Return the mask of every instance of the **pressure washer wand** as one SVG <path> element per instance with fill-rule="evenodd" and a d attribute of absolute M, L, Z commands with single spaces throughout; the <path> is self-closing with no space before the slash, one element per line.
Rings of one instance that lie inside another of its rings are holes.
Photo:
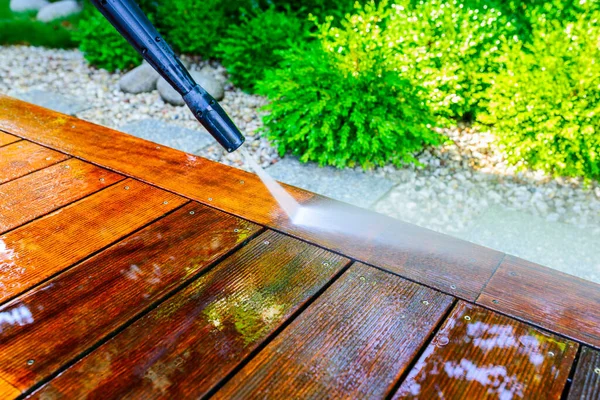
<path fill-rule="evenodd" d="M 241 146 L 245 139 L 233 122 L 214 98 L 199 85 L 193 79 L 169 46 L 163 39 L 136 3 L 131 0 L 91 0 L 96 7 L 121 34 L 168 83 L 181 94 L 185 102 L 199 121 L 228 152 L 232 152 Z"/>

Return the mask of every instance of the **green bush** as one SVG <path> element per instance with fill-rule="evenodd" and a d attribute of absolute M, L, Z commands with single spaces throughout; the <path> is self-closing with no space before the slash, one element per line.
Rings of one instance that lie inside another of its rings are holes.
<path fill-rule="evenodd" d="M 256 83 L 264 77 L 265 71 L 274 67 L 281 61 L 281 57 L 276 51 L 291 48 L 293 44 L 308 40 L 306 22 L 290 11 L 284 12 L 277 11 L 272 7 L 265 11 L 255 10 L 243 16 L 240 24 L 234 24 L 227 28 L 224 39 L 220 43 L 216 50 L 233 83 L 246 90 L 253 91 Z"/>
<path fill-rule="evenodd" d="M 442 120 L 462 118 L 477 112 L 480 107 L 481 97 L 489 86 L 491 74 L 499 69 L 497 61 L 499 55 L 498 44 L 516 33 L 512 17 L 505 15 L 498 9 L 488 6 L 489 2 L 469 0 L 462 2 L 451 0 L 432 0 L 426 1 L 398 0 L 388 24 L 388 29 L 396 50 L 397 68 L 414 82 L 427 88 L 429 92 L 428 104 Z"/>
<path fill-rule="evenodd" d="M 507 69 L 495 78 L 488 114 L 479 117 L 482 123 L 492 125 L 510 161 L 515 164 L 564 176 L 579 176 L 596 179 L 600 177 L 600 12 L 594 11 L 579 17 L 579 21 L 563 24 L 555 20 L 547 20 L 543 14 L 534 13 L 534 30 L 530 43 L 508 43 L 503 61 Z"/>
<path fill-rule="evenodd" d="M 52 21 L 48 23 L 44 23 L 36 20 L 37 12 L 33 12 L 13 13 L 9 7 L 10 0 L 0 0 L 0 45 L 17 44 L 23 44 L 37 46 L 42 46 L 52 48 L 67 48 L 76 47 L 76 43 L 71 39 L 71 33 L 81 17 L 77 15 Z"/>
<path fill-rule="evenodd" d="M 97 67 L 105 69 L 109 71 L 124 70 L 137 66 L 141 63 L 142 58 L 133 48 L 106 19 L 89 1 L 85 1 L 83 15 L 76 29 L 73 33 L 73 40 L 78 43 L 80 49 L 89 63 Z M 136 0 L 136 2 L 149 18 L 152 21 L 160 2 L 152 0 Z"/>
<path fill-rule="evenodd" d="M 295 48 L 282 53 L 283 59 L 279 69 L 268 71 L 264 81 L 259 83 L 259 91 L 267 94 L 272 101 L 267 108 L 270 112 L 264 119 L 268 137 L 276 143 L 281 154 L 289 151 L 299 156 L 301 161 L 316 161 L 321 165 L 332 165 L 338 167 L 360 165 L 365 168 L 392 162 L 397 165 L 416 161 L 413 154 L 427 145 L 439 143 L 440 137 L 430 129 L 431 115 L 422 98 L 422 89 L 403 78 L 395 70 L 384 21 L 388 18 L 390 9 L 384 0 L 379 6 L 369 3 L 341 22 L 341 28 L 333 28 L 331 17 L 319 27 L 319 40 L 305 48 Z"/>
<path fill-rule="evenodd" d="M 200 55 L 205 58 L 213 57 L 216 53 L 215 49 L 228 27 L 239 23 L 240 9 L 253 9 L 253 2 L 249 0 L 231 0 L 227 1 L 215 0 L 170 0 L 167 5 L 157 8 L 157 20 L 161 28 L 167 35 L 167 40 L 176 52 Z"/>
<path fill-rule="evenodd" d="M 120 70 L 125 70 L 137 66 L 141 61 L 141 57 L 106 19 L 100 12 L 94 9 L 86 10 L 86 17 L 80 21 L 77 29 L 73 34 L 73 39 L 79 43 L 79 48 L 88 62 L 97 67 L 105 69 L 109 71 Z"/>

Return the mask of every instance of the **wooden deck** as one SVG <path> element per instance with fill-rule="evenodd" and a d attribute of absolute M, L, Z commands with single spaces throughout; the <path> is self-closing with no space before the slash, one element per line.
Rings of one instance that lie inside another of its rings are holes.
<path fill-rule="evenodd" d="M 372 213 L 360 236 L 354 232 L 328 232 L 292 225 L 255 175 L 0 95 L 0 399 L 23 398 L 279 398 L 562 399 L 600 399 L 600 286 L 496 251 Z M 301 204 L 322 203 L 352 212 L 353 208 L 299 189 L 286 187 Z"/>

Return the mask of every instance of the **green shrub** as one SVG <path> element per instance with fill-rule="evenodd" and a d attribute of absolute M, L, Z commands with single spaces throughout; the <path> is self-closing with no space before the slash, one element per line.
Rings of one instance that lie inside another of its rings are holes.
<path fill-rule="evenodd" d="M 279 69 L 268 71 L 264 81 L 259 83 L 259 90 L 273 100 L 267 108 L 271 113 L 264 118 L 268 137 L 276 143 L 281 154 L 289 151 L 299 156 L 301 161 L 316 161 L 320 164 L 341 167 L 359 165 L 366 168 L 391 162 L 398 165 L 416 161 L 413 153 L 430 144 L 437 144 L 440 138 L 430 129 L 431 115 L 421 98 L 423 89 L 403 78 L 394 69 L 392 53 L 384 22 L 389 15 L 388 3 L 384 0 L 379 7 L 369 3 L 341 22 L 341 28 L 333 28 L 331 17 L 319 27 L 319 40 L 304 48 L 296 48 L 282 53 L 283 59 Z"/>
<path fill-rule="evenodd" d="M 13 13 L 9 7 L 9 0 L 0 0 L 0 45 L 17 44 L 24 44 L 36 46 L 41 46 L 53 48 L 67 48 L 76 47 L 76 43 L 71 39 L 71 33 L 81 17 L 79 15 L 75 15 L 45 23 L 36 20 L 37 12 L 33 12 Z"/>
<path fill-rule="evenodd" d="M 88 62 L 97 67 L 112 71 L 119 69 L 124 70 L 137 66 L 141 61 L 141 57 L 106 19 L 100 12 L 95 9 L 90 8 L 85 11 L 86 17 L 80 21 L 77 29 L 73 34 L 73 39 L 79 43 L 79 48 Z"/>
<path fill-rule="evenodd" d="M 507 45 L 505 58 L 506 70 L 495 78 L 488 114 L 480 117 L 482 123 L 492 125 L 511 162 L 526 167 L 546 171 L 555 175 L 570 176 L 579 176 L 596 179 L 600 177 L 600 12 L 595 11 L 580 16 L 578 21 L 562 25 L 559 21 L 546 19 L 538 13 L 530 43 L 517 42 Z"/>
<path fill-rule="evenodd" d="M 432 0 L 426 1 L 398 0 L 387 27 L 397 52 L 397 67 L 414 82 L 427 88 L 430 93 L 428 104 L 442 120 L 452 118 L 462 118 L 478 111 L 483 95 L 490 83 L 490 74 L 500 69 L 497 62 L 499 55 L 498 44 L 515 34 L 515 28 L 511 17 L 504 14 L 499 10 L 488 6 L 488 2 L 478 1 Z"/>
<path fill-rule="evenodd" d="M 274 67 L 281 61 L 281 57 L 276 51 L 291 48 L 293 44 L 308 40 L 306 22 L 290 11 L 280 13 L 272 7 L 265 11 L 257 10 L 243 16 L 240 24 L 232 24 L 225 32 L 225 37 L 217 47 L 217 51 L 234 84 L 246 90 L 253 91 L 255 84 L 264 77 L 265 71 Z"/>
<path fill-rule="evenodd" d="M 216 47 L 222 38 L 227 27 L 239 23 L 240 8 L 253 9 L 253 2 L 249 0 L 231 0 L 227 1 L 215 0 L 170 0 L 167 5 L 157 8 L 157 20 L 161 28 L 167 35 L 167 40 L 176 52 L 202 55 L 205 59 L 214 56 Z"/>

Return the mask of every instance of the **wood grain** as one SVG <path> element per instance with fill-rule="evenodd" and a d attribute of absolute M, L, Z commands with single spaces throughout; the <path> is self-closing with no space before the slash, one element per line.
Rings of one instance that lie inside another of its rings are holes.
<path fill-rule="evenodd" d="M 22 140 L 20 138 L 6 133 L 0 131 L 0 147 L 13 143 L 17 141 Z"/>
<path fill-rule="evenodd" d="M 584 346 L 582 349 L 575 374 L 568 396 L 568 400 L 595 400 L 600 399 L 600 351 L 589 348 Z"/>
<path fill-rule="evenodd" d="M 423 399 L 505 399 L 516 398 L 539 399 L 560 399 L 578 348 L 576 343 L 465 302 L 460 301 L 400 387 L 392 399 L 418 398 Z"/>
<path fill-rule="evenodd" d="M 35 221 L 0 236 L 0 303 L 26 290 L 34 285 L 147 224 L 186 202 L 183 198 L 139 182 L 128 179 Z"/>
<path fill-rule="evenodd" d="M 69 156 L 27 141 L 21 141 L 0 148 L 0 184 L 6 182 L 64 160 L 70 157 Z"/>
<path fill-rule="evenodd" d="M 407 367 L 452 303 L 452 298 L 385 272 L 362 264 L 355 264 L 290 325 L 256 356 L 221 389 L 214 396 L 218 399 L 243 398 L 251 399 L 266 398 L 337 398 L 360 399 L 382 398 L 391 390 L 394 383 Z"/>
<path fill-rule="evenodd" d="M 0 107 L 8 111 L 0 118 L 0 128 L 6 131 L 153 184 L 241 217 L 331 249 L 364 262 L 384 268 L 416 281 L 471 301 L 475 300 L 502 258 L 502 253 L 380 215 L 318 196 L 300 189 L 284 186 L 302 204 L 310 203 L 310 210 L 324 210 L 329 217 L 316 226 L 293 224 L 256 175 L 148 142 L 141 139 L 14 99 L 0 95 Z M 323 218 L 315 217 L 310 222 L 319 222 Z"/>
<path fill-rule="evenodd" d="M 507 256 L 494 275 L 477 301 L 478 303 L 515 317 L 593 346 L 600 347 L 600 285 L 566 274 L 511 256 Z"/>
<path fill-rule="evenodd" d="M 19 226 L 36 218 L 124 179 L 122 176 L 76 159 L 70 159 L 2 185 L 0 185 L 0 234 Z"/>
<path fill-rule="evenodd" d="M 287 319 L 322 288 L 349 260 L 275 232 L 265 232 L 186 288 L 125 330 L 35 393 L 32 398 L 198 398 L 221 380 Z"/>
<path fill-rule="evenodd" d="M 21 393 L 18 389 L 11 385 L 0 377 L 0 399 L 7 400 L 14 399 L 20 395 Z"/>
<path fill-rule="evenodd" d="M 135 316 L 173 289 L 187 281 L 260 230 L 259 226 L 195 203 L 191 203 L 132 235 L 115 245 L 0 308 L 0 315 L 27 315 L 27 320 L 11 324 L 0 321 L 0 375 L 21 390 L 26 390 L 49 375 Z M 27 364 L 28 360 L 35 360 L 31 366 Z"/>

